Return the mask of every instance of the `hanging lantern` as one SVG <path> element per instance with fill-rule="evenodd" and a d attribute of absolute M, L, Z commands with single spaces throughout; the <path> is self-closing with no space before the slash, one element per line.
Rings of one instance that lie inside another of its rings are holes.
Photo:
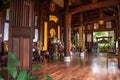
<path fill-rule="evenodd" d="M 99 22 L 100 25 L 103 25 L 104 23 L 103 19 L 102 21 L 101 19 Z"/>

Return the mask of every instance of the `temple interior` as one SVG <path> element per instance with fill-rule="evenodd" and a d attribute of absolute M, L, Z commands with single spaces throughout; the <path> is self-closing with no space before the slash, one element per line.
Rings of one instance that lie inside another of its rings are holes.
<path fill-rule="evenodd" d="M 9 80 L 13 80 L 14 76 L 10 76 L 9 67 L 13 64 L 9 64 L 10 60 L 9 53 L 11 53 L 19 59 L 20 63 L 18 71 L 21 69 L 27 69 L 32 70 L 35 63 L 41 66 L 41 70 L 36 71 L 30 74 L 38 76 L 38 80 L 120 80 L 120 0 L 0 0 L 0 80 Z M 49 79 L 45 76 L 46 72 L 52 79 Z M 17 61 L 13 56 L 13 61 L 17 63 Z M 22 79 L 25 80 L 27 79 Z"/>

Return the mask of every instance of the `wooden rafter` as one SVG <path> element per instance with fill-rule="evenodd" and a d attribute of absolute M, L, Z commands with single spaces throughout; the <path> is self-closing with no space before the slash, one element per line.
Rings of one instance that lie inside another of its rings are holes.
<path fill-rule="evenodd" d="M 78 8 L 70 9 L 69 12 L 70 14 L 74 14 L 80 12 L 81 12 L 92 9 L 101 8 L 111 6 L 115 6 L 119 4 L 120 2 L 119 0 L 104 0 L 106 1 L 96 2 L 98 3 L 93 3 L 81 6 L 77 7 Z"/>
<path fill-rule="evenodd" d="M 83 24 L 87 24 L 97 22 L 100 20 L 109 21 L 115 20 L 119 17 L 117 16 L 113 16 L 109 17 L 100 18 L 90 21 L 92 20 L 84 22 L 83 23 Z"/>

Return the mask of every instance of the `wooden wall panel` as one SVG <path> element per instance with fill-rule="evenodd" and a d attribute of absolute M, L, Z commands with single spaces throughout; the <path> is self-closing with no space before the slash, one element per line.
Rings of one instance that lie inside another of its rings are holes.
<path fill-rule="evenodd" d="M 32 64 L 32 43 L 34 28 L 34 0 L 10 0 L 10 11 L 11 9 L 10 14 L 10 34 L 9 45 L 10 43 L 9 47 L 9 51 L 11 51 L 19 57 L 21 65 L 21 67 L 31 68 Z"/>
<path fill-rule="evenodd" d="M 1 48 L 2 44 L 2 19 L 0 17 L 0 53 L 2 50 L 2 46 Z"/>
<path fill-rule="evenodd" d="M 11 45 L 13 50 L 12 52 L 17 56 L 19 57 L 20 51 L 19 47 L 20 49 L 20 42 L 19 38 L 12 38 L 13 44 Z"/>
<path fill-rule="evenodd" d="M 2 50 L 2 45 L 3 33 L 3 27 L 4 23 L 3 12 L 0 12 L 0 53 Z"/>
<path fill-rule="evenodd" d="M 27 67 L 28 68 L 33 66 L 30 66 L 30 62 L 31 64 L 30 60 L 31 61 L 29 56 L 30 56 L 32 55 L 28 53 L 30 53 L 29 47 L 30 49 L 30 39 L 28 38 L 22 38 L 21 41 L 21 48 L 23 49 L 21 53 L 22 53 L 24 54 L 20 55 L 22 60 L 21 64 L 24 64 L 20 66 L 25 67 Z"/>

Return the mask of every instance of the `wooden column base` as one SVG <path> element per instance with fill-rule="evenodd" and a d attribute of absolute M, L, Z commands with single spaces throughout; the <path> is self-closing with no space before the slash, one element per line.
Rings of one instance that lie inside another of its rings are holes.
<path fill-rule="evenodd" d="M 69 56 L 65 56 L 64 58 L 64 62 L 71 62 L 71 57 Z"/>

